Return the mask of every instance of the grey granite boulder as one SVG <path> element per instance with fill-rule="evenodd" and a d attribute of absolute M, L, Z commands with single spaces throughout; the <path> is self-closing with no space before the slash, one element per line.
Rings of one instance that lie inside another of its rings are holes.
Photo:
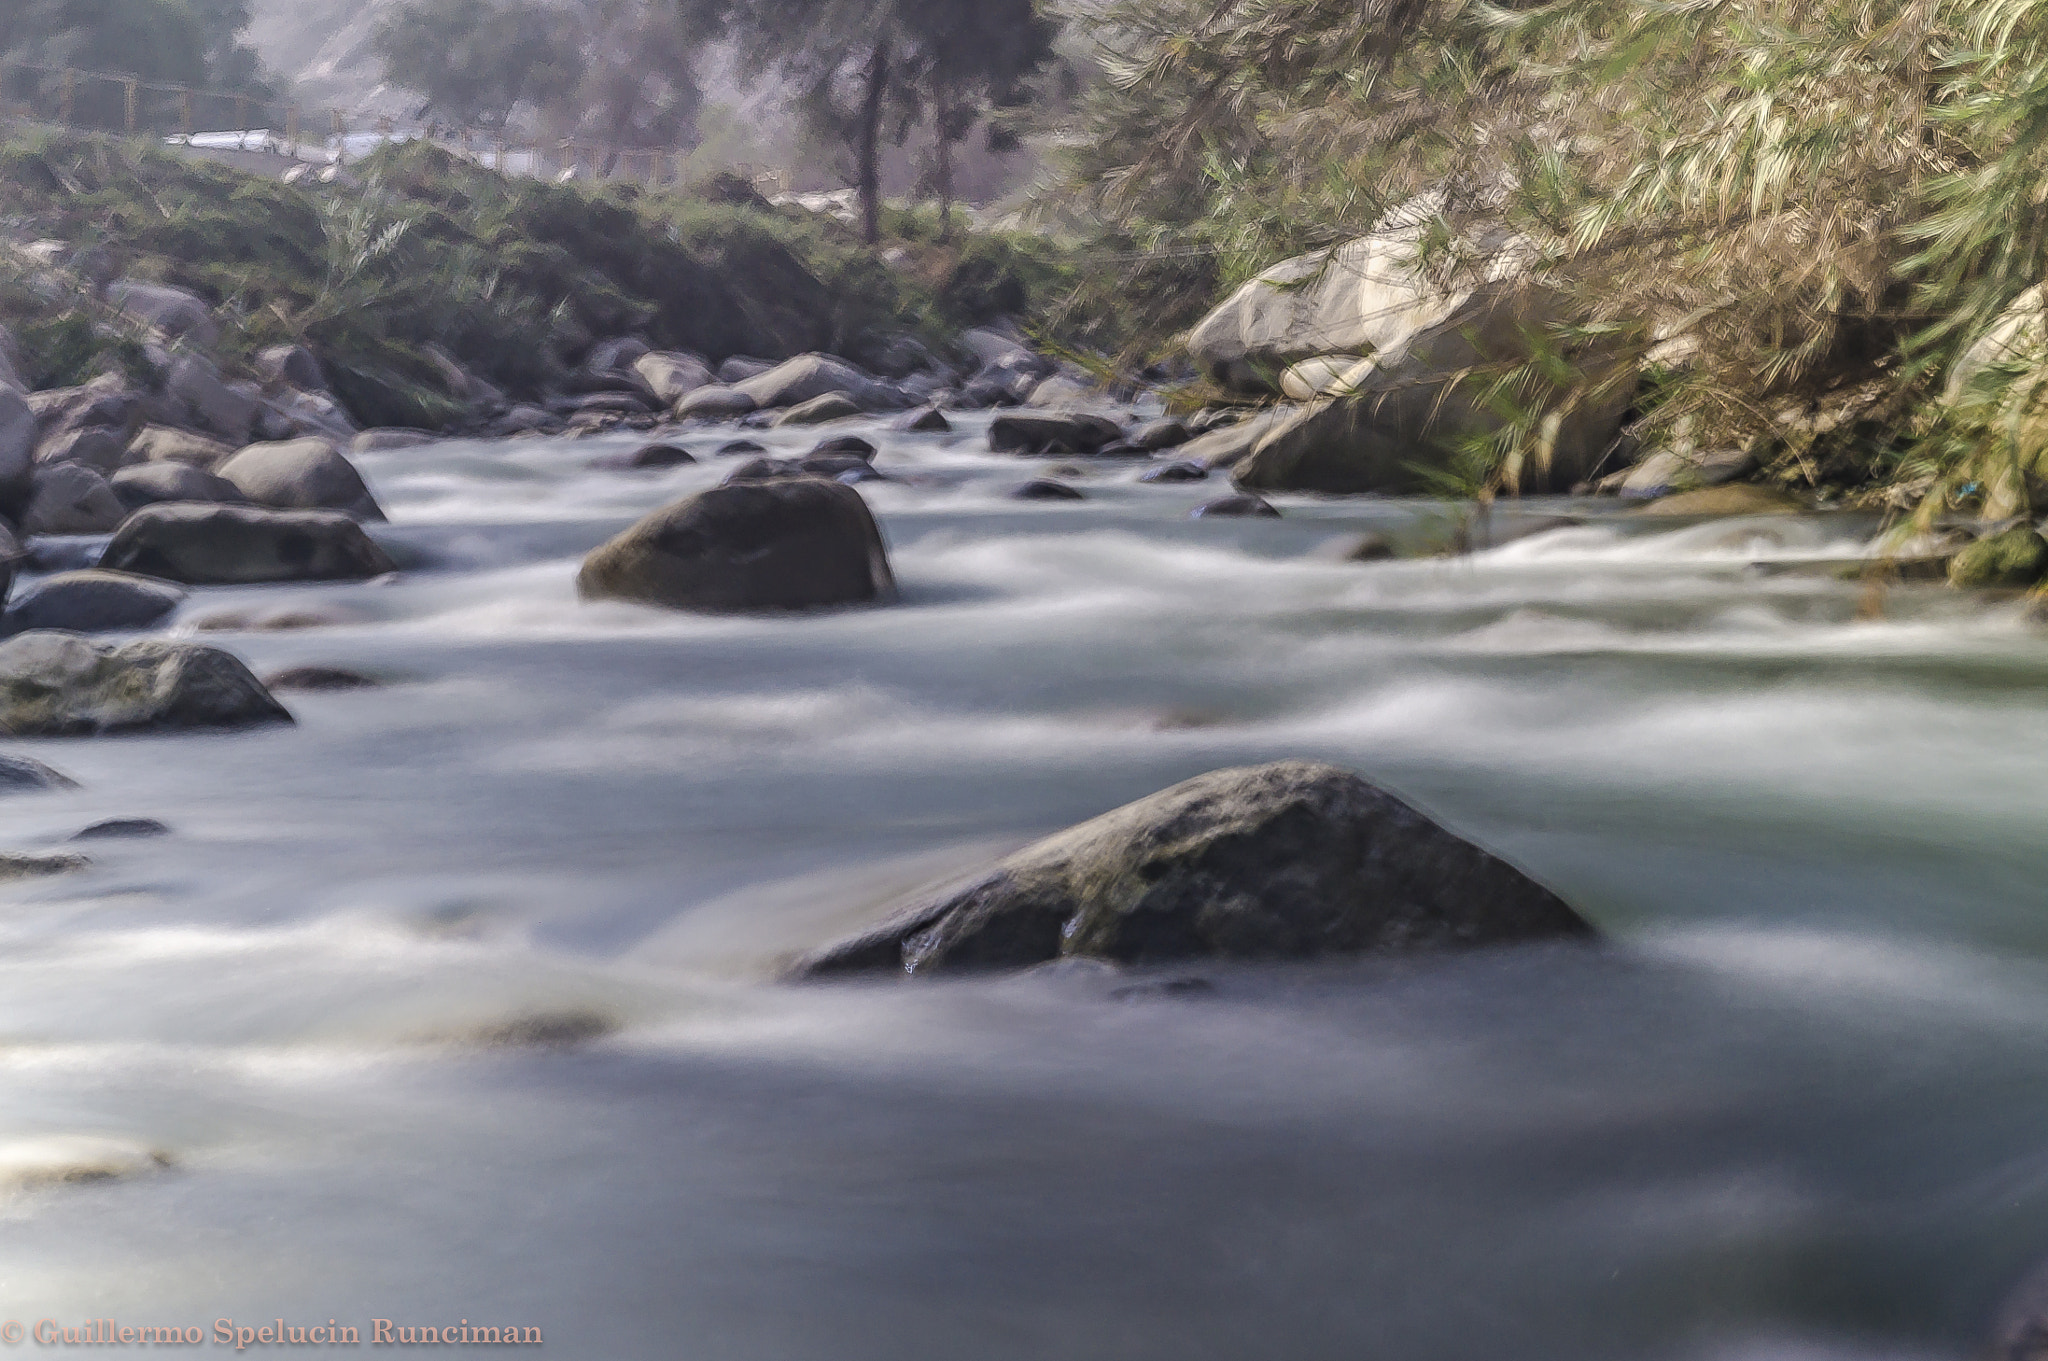
<path fill-rule="evenodd" d="M 1046 456 L 1069 455 L 1090 455 L 1122 439 L 1123 431 L 1119 425 L 1106 417 L 1081 413 L 1058 413 L 1005 415 L 993 421 L 989 433 L 989 447 L 994 452 Z"/>
<path fill-rule="evenodd" d="M 363 520 L 383 521 L 385 516 L 353 464 L 325 439 L 310 438 L 248 445 L 213 471 L 239 489 L 251 502 L 276 509 L 335 510 Z"/>
<path fill-rule="evenodd" d="M 113 530 L 127 513 L 104 477 L 92 469 L 76 463 L 59 463 L 37 467 L 32 477 L 30 498 L 22 516 L 22 530 L 29 535 L 76 535 L 105 533 Z"/>
<path fill-rule="evenodd" d="M 186 592 L 167 582 L 129 573 L 92 569 L 58 573 L 35 584 L 0 615 L 0 637 L 46 628 L 81 633 L 138 630 L 152 627 L 174 611 L 186 597 Z"/>
<path fill-rule="evenodd" d="M 1209 772 L 1040 841 L 861 935 L 828 948 L 797 966 L 800 977 L 869 973 L 914 974 L 1024 967 L 1072 955 L 1142 965 L 1198 958 L 1297 959 L 1331 955 L 1384 954 L 1593 936 L 1592 928 L 1559 898 L 1508 864 L 1446 830 L 1393 795 L 1331 764 L 1297 760 Z"/>
<path fill-rule="evenodd" d="M 647 516 L 587 556 L 578 578 L 578 591 L 585 599 L 619 599 L 706 612 L 786 610 L 871 603 L 893 595 L 894 583 L 879 530 L 860 495 L 849 486 L 805 476 L 721 486 L 699 493 Z"/>
<path fill-rule="evenodd" d="M 242 727 L 292 719 L 240 660 L 221 650 L 187 642 L 142 641 L 110 648 L 66 632 L 34 631 L 0 642 L 0 732 L 15 736 L 70 736 L 159 729 Z"/>
<path fill-rule="evenodd" d="M 145 505 L 172 502 L 198 502 L 222 504 L 245 504 L 249 499 L 234 483 L 189 464 L 165 461 L 139 464 L 117 471 L 110 480 L 111 490 L 125 508 L 132 511 Z"/>
<path fill-rule="evenodd" d="M 123 521 L 100 559 L 99 566 L 193 585 L 220 585 L 294 581 L 365 579 L 395 570 L 395 565 L 353 518 L 334 511 L 278 511 L 249 507 L 182 503 L 145 507 Z"/>

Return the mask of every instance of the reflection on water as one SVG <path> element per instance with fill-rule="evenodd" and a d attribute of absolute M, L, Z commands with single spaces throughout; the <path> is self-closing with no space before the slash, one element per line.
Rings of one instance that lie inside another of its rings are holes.
<path fill-rule="evenodd" d="M 1560 504 L 1493 516 L 1491 548 L 1466 558 L 1344 563 L 1343 543 L 1368 529 L 1420 544 L 1450 537 L 1455 508 L 1367 500 L 1286 502 L 1282 521 L 1188 520 L 1216 485 L 1140 486 L 1126 465 L 1090 470 L 1084 503 L 1020 504 L 1003 493 L 1030 472 L 968 436 L 875 436 L 899 482 L 863 486 L 892 541 L 902 604 L 801 619 L 704 618 L 574 599 L 579 555 L 641 512 L 722 475 L 719 461 L 652 474 L 589 469 L 624 440 L 451 444 L 364 459 L 410 572 L 388 584 L 197 591 L 173 622 L 270 668 L 330 663 L 378 676 L 381 689 L 290 695 L 300 726 L 239 735 L 11 743 L 79 779 L 80 790 L 5 799 L 3 849 L 38 850 L 103 817 L 158 817 L 173 836 L 92 844 L 90 873 L 0 888 L 0 1282 L 23 1317 L 534 1323 L 562 1356 L 620 1361 L 962 1358 L 1840 1358 L 1965 1356 L 2048 1238 L 2048 911 L 2044 911 L 2048 644 L 2012 605 L 1899 586 L 1871 620 L 1865 587 L 1830 570 L 1865 553 L 1874 526 L 1855 516 L 1668 525 L 1612 513 L 1544 529 Z M 1207 969 L 1209 993 L 1137 992 L 1090 973 L 939 985 L 777 988 L 776 967 L 933 879 L 1202 769 L 1294 754 L 1349 764 L 1533 871 L 1614 934 L 1610 948 L 1291 968 Z M 332 622 L 266 630 L 280 611 Z"/>

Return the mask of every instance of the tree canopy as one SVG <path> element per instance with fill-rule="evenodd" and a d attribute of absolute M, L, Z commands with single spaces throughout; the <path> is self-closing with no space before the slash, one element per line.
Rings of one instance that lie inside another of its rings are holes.
<path fill-rule="evenodd" d="M 407 0 L 380 23 L 373 40 L 389 81 L 424 96 L 423 112 L 466 126 L 502 128 L 518 104 L 551 104 L 572 94 L 584 77 L 586 66 L 575 15 L 536 0 Z"/>
<path fill-rule="evenodd" d="M 1013 97 L 1028 77 L 1050 59 L 1055 26 L 1031 0 L 737 0 L 730 10 L 730 28 L 758 70 L 773 70 L 798 87 L 807 121 L 818 131 L 849 145 L 866 238 L 873 243 L 880 235 L 879 150 L 886 140 L 900 141 L 917 122 L 932 115 L 942 155 L 972 128 L 984 110 Z"/>

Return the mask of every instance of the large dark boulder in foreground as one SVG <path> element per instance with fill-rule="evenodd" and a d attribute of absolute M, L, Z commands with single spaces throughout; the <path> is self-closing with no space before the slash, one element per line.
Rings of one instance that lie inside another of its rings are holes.
<path fill-rule="evenodd" d="M 90 569 L 57 573 L 37 583 L 0 614 L 0 637 L 42 629 L 89 633 L 148 629 L 173 613 L 186 597 L 186 591 L 166 582 L 128 573 Z"/>
<path fill-rule="evenodd" d="M 1333 765 L 1298 760 L 1210 772 L 1028 846 L 968 882 L 798 964 L 798 977 L 1017 968 L 1074 955 L 1141 965 L 1194 958 L 1293 959 L 1342 954 L 1376 954 L 1592 936 L 1592 928 L 1559 898 L 1505 862 L 1455 836 L 1394 796 Z"/>
<path fill-rule="evenodd" d="M 989 445 L 993 452 L 1040 456 L 1091 455 L 1122 438 L 1122 427 L 1106 417 L 1080 413 L 1059 412 L 1010 415 L 997 418 L 990 426 Z"/>
<path fill-rule="evenodd" d="M 276 511 L 249 507 L 181 503 L 144 507 L 120 524 L 98 565 L 194 585 L 228 585 L 295 581 L 368 579 L 395 570 L 395 565 L 352 517 L 337 511 Z"/>
<path fill-rule="evenodd" d="M 240 660 L 221 650 L 187 642 L 140 641 L 113 648 L 96 644 L 76 634 L 35 630 L 0 643 L 0 733 L 16 736 L 65 736 L 158 729 L 229 728 L 293 720 Z"/>
<path fill-rule="evenodd" d="M 588 555 L 579 574 L 578 591 L 586 599 L 620 599 L 706 612 L 783 610 L 868 603 L 892 596 L 894 584 L 880 532 L 860 495 L 850 487 L 810 476 L 723 485 L 697 494 L 652 513 Z"/>

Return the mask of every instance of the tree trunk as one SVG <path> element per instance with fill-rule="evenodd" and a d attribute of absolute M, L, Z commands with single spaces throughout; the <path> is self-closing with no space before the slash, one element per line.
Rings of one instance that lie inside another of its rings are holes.
<path fill-rule="evenodd" d="M 954 114 L 950 98 L 942 93 L 938 102 L 936 125 L 937 137 L 935 176 L 940 200 L 941 215 L 939 237 L 939 243 L 949 243 L 952 235 L 953 163 L 951 134 Z"/>
<path fill-rule="evenodd" d="M 884 39 L 877 42 L 866 71 L 858 139 L 858 193 L 861 205 L 864 239 L 868 245 L 878 244 L 881 238 L 881 210 L 878 157 L 882 118 L 893 56 L 888 41 Z"/>

